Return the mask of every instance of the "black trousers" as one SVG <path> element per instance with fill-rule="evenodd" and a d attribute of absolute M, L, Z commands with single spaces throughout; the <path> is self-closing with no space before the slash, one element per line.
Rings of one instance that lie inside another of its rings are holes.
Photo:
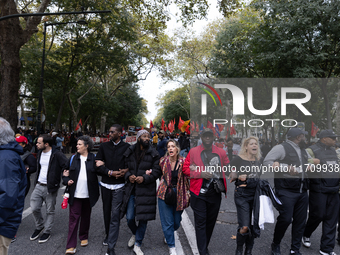
<path fill-rule="evenodd" d="M 243 227 L 247 227 L 250 231 L 252 213 L 254 201 L 254 194 L 255 192 L 248 191 L 246 188 L 242 187 L 236 187 L 235 190 L 234 195 L 234 199 L 237 211 L 238 224 L 238 230 Z"/>
<path fill-rule="evenodd" d="M 113 250 L 116 244 L 118 237 L 119 233 L 120 221 L 120 210 L 123 202 L 124 192 L 125 187 L 119 188 L 121 189 L 111 190 L 101 186 L 102 201 L 103 203 L 104 223 L 105 229 L 108 242 L 108 249 Z"/>
<path fill-rule="evenodd" d="M 319 193 L 310 191 L 309 196 L 309 215 L 308 219 L 304 233 L 304 236 L 310 237 L 315 230 L 319 225 L 322 221 L 322 234 L 321 239 L 320 250 L 324 252 L 329 253 L 333 251 L 335 244 L 336 230 L 336 226 L 338 219 L 338 213 L 334 213 L 339 211 L 339 193 Z"/>
<path fill-rule="evenodd" d="M 276 194 L 282 203 L 282 207 L 281 207 L 275 228 L 274 233 L 274 237 L 273 242 L 279 245 L 288 227 L 292 222 L 291 245 L 291 249 L 295 251 L 299 251 L 301 245 L 301 241 L 305 226 L 306 222 L 307 215 L 308 201 L 308 195 L 306 191 L 301 193 L 295 192 L 285 189 L 277 189 Z"/>
<path fill-rule="evenodd" d="M 221 201 L 221 194 L 217 194 L 212 197 L 209 196 L 205 197 L 197 196 L 191 192 L 191 199 L 190 204 L 192 209 L 194 213 L 195 229 L 196 235 L 196 239 L 199 252 L 200 255 L 207 255 L 207 248 L 209 244 L 217 218 L 219 212 Z"/>

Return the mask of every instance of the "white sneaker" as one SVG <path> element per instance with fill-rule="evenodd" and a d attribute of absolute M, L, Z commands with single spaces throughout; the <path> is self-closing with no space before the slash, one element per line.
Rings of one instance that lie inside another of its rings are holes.
<path fill-rule="evenodd" d="M 174 246 L 173 248 L 169 248 L 169 251 L 170 255 L 177 255 L 176 249 Z"/>
<path fill-rule="evenodd" d="M 134 246 L 133 251 L 134 251 L 136 255 L 144 255 L 144 254 L 139 246 L 135 245 Z"/>
<path fill-rule="evenodd" d="M 128 247 L 131 248 L 134 246 L 135 242 L 135 235 L 132 235 L 128 242 Z"/>
<path fill-rule="evenodd" d="M 305 247 L 309 248 L 311 245 L 310 238 L 306 237 L 303 236 L 302 239 L 302 243 Z"/>
<path fill-rule="evenodd" d="M 319 253 L 322 255 L 338 255 L 334 252 L 332 252 L 326 253 L 328 252 L 324 252 L 320 250 Z"/>

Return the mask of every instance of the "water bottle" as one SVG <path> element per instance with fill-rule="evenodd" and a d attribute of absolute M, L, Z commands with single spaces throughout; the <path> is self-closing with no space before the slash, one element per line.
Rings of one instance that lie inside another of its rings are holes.
<path fill-rule="evenodd" d="M 68 204 L 69 194 L 70 193 L 66 193 L 62 196 L 64 197 L 63 201 L 61 205 L 62 209 L 66 209 Z"/>

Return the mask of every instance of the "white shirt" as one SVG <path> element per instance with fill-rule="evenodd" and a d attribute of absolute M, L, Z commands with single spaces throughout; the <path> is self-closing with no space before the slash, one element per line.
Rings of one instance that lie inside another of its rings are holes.
<path fill-rule="evenodd" d="M 41 167 L 39 176 L 38 181 L 39 182 L 43 184 L 47 184 L 47 178 L 48 168 L 52 151 L 51 149 L 50 151 L 45 153 L 43 152 L 41 153 L 40 162 L 39 162 Z"/>
<path fill-rule="evenodd" d="M 86 165 L 85 163 L 88 157 L 80 156 L 81 165 L 77 183 L 75 192 L 74 197 L 79 198 L 87 198 L 89 197 L 87 180 L 87 176 Z"/>

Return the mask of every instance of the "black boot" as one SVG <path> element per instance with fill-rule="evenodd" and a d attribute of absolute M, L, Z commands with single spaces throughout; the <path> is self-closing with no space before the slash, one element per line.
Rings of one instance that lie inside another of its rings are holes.
<path fill-rule="evenodd" d="M 237 247 L 235 255 L 242 255 L 243 253 L 243 246 L 246 240 L 246 236 L 242 235 L 238 232 L 237 235 L 237 240 L 236 238 L 237 246 Z"/>
<path fill-rule="evenodd" d="M 252 251 L 254 243 L 254 239 L 253 235 L 248 235 L 246 238 L 246 247 L 244 255 L 252 255 Z"/>

